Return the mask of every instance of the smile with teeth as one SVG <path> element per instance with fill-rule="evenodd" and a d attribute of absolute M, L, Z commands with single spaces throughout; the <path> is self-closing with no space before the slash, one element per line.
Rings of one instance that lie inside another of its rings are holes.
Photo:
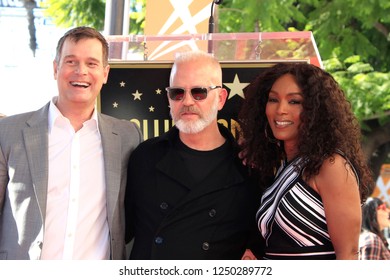
<path fill-rule="evenodd" d="M 71 82 L 72 87 L 73 86 L 86 88 L 90 86 L 90 83 L 84 82 Z"/>
<path fill-rule="evenodd" d="M 293 124 L 293 122 L 291 121 L 275 121 L 275 125 L 278 127 L 283 127 Z"/>

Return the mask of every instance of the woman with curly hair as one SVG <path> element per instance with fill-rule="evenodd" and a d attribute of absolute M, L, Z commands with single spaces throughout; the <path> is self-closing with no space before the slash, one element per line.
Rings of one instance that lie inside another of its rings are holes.
<path fill-rule="evenodd" d="M 244 161 L 258 172 L 261 178 L 261 184 L 266 186 L 257 215 L 258 227 L 265 243 L 265 259 L 358 259 L 359 248 L 358 243 L 361 225 L 361 205 L 369 194 L 373 185 L 372 177 L 361 148 L 361 133 L 359 125 L 343 92 L 331 75 L 317 67 L 306 63 L 279 63 L 259 75 L 245 90 L 245 100 L 239 113 L 243 151 L 242 156 Z"/>
<path fill-rule="evenodd" d="M 390 210 L 384 202 L 378 198 L 369 197 L 363 207 L 362 214 L 362 231 L 360 237 L 359 243 L 360 247 L 360 259 L 365 260 L 390 260 L 390 256 L 389 245 L 387 240 L 384 234 L 384 229 L 390 227 Z"/>

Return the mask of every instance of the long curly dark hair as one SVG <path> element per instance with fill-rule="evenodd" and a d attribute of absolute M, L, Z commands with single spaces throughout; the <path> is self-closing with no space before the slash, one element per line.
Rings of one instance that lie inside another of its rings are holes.
<path fill-rule="evenodd" d="M 327 158 L 331 158 L 336 153 L 342 152 L 356 170 L 360 180 L 359 189 L 362 203 L 368 196 L 374 186 L 371 173 L 361 147 L 362 136 L 359 123 L 353 113 L 349 102 L 338 84 L 330 74 L 316 66 L 305 63 L 279 63 L 259 74 L 256 79 L 244 89 L 245 98 L 238 116 L 240 127 L 240 134 L 244 160 L 251 166 L 256 168 L 263 183 L 267 184 L 285 156 L 282 142 L 274 141 L 272 131 L 269 127 L 265 112 L 270 90 L 277 79 L 286 74 L 292 74 L 303 93 L 303 110 L 300 116 L 302 124 L 299 129 L 298 149 L 299 155 L 307 160 L 305 166 L 305 177 L 309 178 L 318 174 L 323 161 Z"/>
<path fill-rule="evenodd" d="M 388 242 L 383 232 L 380 228 L 377 217 L 378 206 L 383 204 L 383 201 L 378 198 L 369 197 L 366 201 L 362 209 L 362 231 L 365 230 L 374 233 L 380 237 L 386 246 L 387 247 L 388 246 Z"/>

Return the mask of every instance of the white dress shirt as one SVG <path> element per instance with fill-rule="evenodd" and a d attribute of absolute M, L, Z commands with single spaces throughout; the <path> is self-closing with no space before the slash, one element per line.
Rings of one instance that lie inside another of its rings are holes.
<path fill-rule="evenodd" d="M 76 132 L 68 119 L 64 117 L 55 105 L 57 97 L 54 97 L 50 105 L 49 112 L 49 169 L 46 217 L 44 227 L 44 235 L 41 259 L 109 259 L 110 253 L 110 242 L 106 206 L 106 191 L 103 152 L 96 111 L 94 111 L 92 118 L 84 123 L 82 128 Z"/>

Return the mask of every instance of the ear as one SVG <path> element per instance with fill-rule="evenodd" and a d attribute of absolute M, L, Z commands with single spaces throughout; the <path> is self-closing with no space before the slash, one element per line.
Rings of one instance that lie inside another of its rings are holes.
<path fill-rule="evenodd" d="M 106 84 L 108 79 L 109 69 L 110 71 L 110 66 L 108 65 L 104 67 L 104 79 L 103 83 Z"/>
<path fill-rule="evenodd" d="M 55 59 L 53 61 L 53 71 L 54 79 L 57 80 L 58 65 Z"/>
<path fill-rule="evenodd" d="M 224 106 L 227 99 L 228 94 L 226 89 L 225 88 L 221 88 L 219 91 L 219 101 L 218 110 L 221 110 Z"/>

